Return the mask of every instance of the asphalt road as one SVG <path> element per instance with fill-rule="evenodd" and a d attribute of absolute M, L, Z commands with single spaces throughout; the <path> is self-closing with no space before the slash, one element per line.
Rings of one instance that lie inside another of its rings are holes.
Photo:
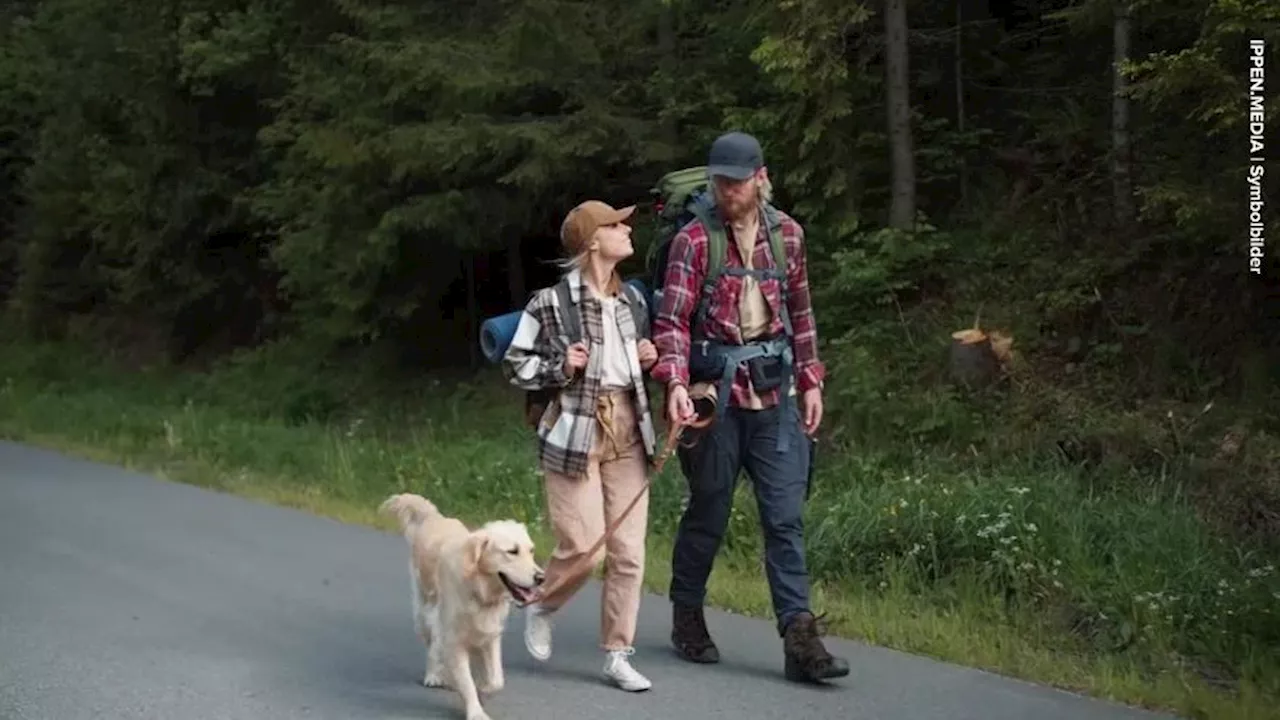
<path fill-rule="evenodd" d="M 456 693 L 422 687 L 423 654 L 411 624 L 405 548 L 400 537 L 0 441 L 0 718 L 7 720 L 154 719 L 161 720 L 418 719 L 463 717 Z M 651 692 L 629 695 L 600 681 L 601 655 L 596 649 L 599 586 L 592 584 L 566 608 L 556 627 L 554 655 L 545 666 L 528 658 L 521 640 L 522 617 L 515 613 L 504 644 L 507 688 L 485 703 L 494 720 L 626 720 L 636 718 L 830 718 L 868 720 L 1139 720 L 1159 716 L 893 651 L 837 640 L 831 644 L 852 663 L 852 675 L 826 688 L 794 686 L 781 678 L 780 643 L 769 622 L 717 613 L 708 619 L 724 658 L 719 666 L 694 666 L 675 659 L 667 644 L 669 610 L 662 597 L 648 596 L 643 607 L 635 664 L 655 682 Z"/>

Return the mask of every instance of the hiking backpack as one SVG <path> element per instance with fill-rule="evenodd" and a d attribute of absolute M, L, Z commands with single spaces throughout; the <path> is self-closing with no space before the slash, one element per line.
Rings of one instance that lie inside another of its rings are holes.
<path fill-rule="evenodd" d="M 562 310 L 563 318 L 570 345 L 583 339 L 582 321 L 578 306 L 572 303 L 568 278 L 563 278 L 553 287 L 558 297 L 558 305 Z M 552 387 L 525 392 L 525 419 L 529 427 L 536 429 L 547 407 L 555 400 L 561 389 Z M 651 316 L 646 300 L 633 284 L 623 282 L 622 287 L 627 295 L 638 339 L 649 337 Z"/>

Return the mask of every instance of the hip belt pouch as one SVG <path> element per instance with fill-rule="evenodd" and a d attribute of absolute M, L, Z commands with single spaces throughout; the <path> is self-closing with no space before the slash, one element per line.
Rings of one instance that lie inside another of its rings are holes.
<path fill-rule="evenodd" d="M 775 355 L 771 355 L 752 358 L 747 361 L 748 370 L 752 385 L 757 392 L 767 392 L 778 388 L 782 384 L 783 372 L 783 364 L 781 358 Z"/>
<path fill-rule="evenodd" d="M 693 343 L 690 354 L 689 367 L 690 379 L 694 382 L 717 381 L 721 378 L 726 360 L 724 356 L 717 347 L 708 343 Z"/>

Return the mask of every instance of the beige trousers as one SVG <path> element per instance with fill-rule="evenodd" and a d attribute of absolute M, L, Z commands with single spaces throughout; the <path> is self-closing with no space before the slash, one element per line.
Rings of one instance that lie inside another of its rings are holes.
<path fill-rule="evenodd" d="M 550 521 L 557 543 L 545 571 L 548 585 L 570 570 L 600 538 L 608 522 L 612 522 L 638 494 L 646 480 L 647 462 L 631 391 L 603 392 L 598 403 L 595 435 L 586 476 L 574 478 L 551 472 L 545 473 L 545 489 Z M 647 491 L 592 562 L 593 567 L 605 559 L 600 636 L 601 647 L 609 651 L 633 646 L 645 564 L 645 542 L 649 499 Z M 571 599 L 590 577 L 590 572 L 581 572 L 540 601 L 543 611 L 555 611 Z"/>

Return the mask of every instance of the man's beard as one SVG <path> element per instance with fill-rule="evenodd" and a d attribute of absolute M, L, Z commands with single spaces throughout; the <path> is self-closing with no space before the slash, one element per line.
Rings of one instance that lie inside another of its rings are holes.
<path fill-rule="evenodd" d="M 754 211 L 756 206 L 754 192 L 750 197 L 744 200 L 731 200 L 722 196 L 718 197 L 718 204 L 721 208 L 722 212 L 728 221 L 736 221 L 746 219 Z"/>

